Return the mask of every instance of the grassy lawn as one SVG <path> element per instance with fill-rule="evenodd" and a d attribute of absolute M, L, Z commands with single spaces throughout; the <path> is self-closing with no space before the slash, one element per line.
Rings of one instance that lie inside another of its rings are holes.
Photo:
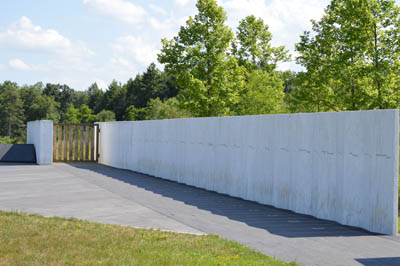
<path fill-rule="evenodd" d="M 283 265 L 298 265 L 294 263 L 287 263 L 273 259 L 238 243 L 222 239 L 214 235 L 201 236 L 164 232 L 157 230 L 149 230 L 96 223 L 74 219 L 54 218 L 46 218 L 42 216 L 11 212 L 0 212 L 0 265 Z"/>

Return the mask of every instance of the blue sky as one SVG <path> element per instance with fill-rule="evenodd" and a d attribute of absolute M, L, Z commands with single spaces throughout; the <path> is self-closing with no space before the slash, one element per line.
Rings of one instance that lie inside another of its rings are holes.
<path fill-rule="evenodd" d="M 11 80 L 22 84 L 33 84 L 39 81 L 66 84 L 77 90 L 84 90 L 95 81 L 103 89 L 114 79 L 123 82 L 143 71 L 152 61 L 156 62 L 156 56 L 160 48 L 160 39 L 164 37 L 170 38 L 174 36 L 190 15 L 196 14 L 195 0 L 150 0 L 146 1 L 126 0 L 1 0 L 0 35 L 0 82 Z M 260 17 L 268 24 L 273 35 L 273 44 L 284 45 L 292 51 L 302 32 L 311 28 L 310 19 L 319 19 L 329 1 L 325 0 L 219 0 L 228 15 L 228 23 L 234 30 L 239 20 L 250 14 Z M 299 69 L 293 62 L 280 65 L 281 69 Z"/>

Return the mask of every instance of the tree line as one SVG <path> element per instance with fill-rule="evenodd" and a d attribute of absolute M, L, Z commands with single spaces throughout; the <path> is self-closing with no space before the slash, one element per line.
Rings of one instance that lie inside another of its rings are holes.
<path fill-rule="evenodd" d="M 213 0 L 198 0 L 196 5 L 198 13 L 183 25 L 176 36 L 169 40 L 163 38 L 158 60 L 164 67 L 162 71 L 152 64 L 142 73 L 122 84 L 114 80 L 104 92 L 94 83 L 85 91 L 77 91 L 65 85 L 40 83 L 21 86 L 8 80 L 0 84 L 0 136 L 7 136 L 10 141 L 23 141 L 26 121 L 45 119 L 69 123 L 90 123 L 96 121 L 163 119 L 170 118 L 305 112 L 400 108 L 400 22 L 399 9 L 394 0 L 332 0 L 319 21 L 312 21 L 312 29 L 303 33 L 295 48 L 298 55 L 294 60 L 305 69 L 299 72 L 277 70 L 279 64 L 293 60 L 284 45 L 275 47 L 271 44 L 272 36 L 263 20 L 254 16 L 249 16 L 240 21 L 236 33 L 228 26 L 226 12 Z"/>
<path fill-rule="evenodd" d="M 33 85 L 27 85 L 19 86 L 16 82 L 6 81 L 0 84 L 0 135 L 8 138 L 1 138 L 2 142 L 25 142 L 26 122 L 45 119 L 65 123 L 86 123 L 129 120 L 160 119 L 175 117 L 187 117 L 191 115 L 178 107 L 176 97 L 180 89 L 175 84 L 174 77 L 158 69 L 154 64 L 150 64 L 146 71 L 123 84 L 114 80 L 104 92 L 95 82 L 84 91 L 78 91 L 66 85 L 37 83 Z"/>

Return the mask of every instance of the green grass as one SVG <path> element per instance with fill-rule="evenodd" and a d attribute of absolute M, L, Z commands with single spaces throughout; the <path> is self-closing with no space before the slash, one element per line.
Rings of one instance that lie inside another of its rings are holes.
<path fill-rule="evenodd" d="M 121 226 L 96 223 L 74 219 L 52 218 L 13 212 L 0 212 L 0 265 L 278 265 L 298 265 L 294 263 L 287 263 L 273 259 L 238 243 L 222 239 L 214 235 L 203 236 L 173 233 L 156 230 L 147 230 Z"/>

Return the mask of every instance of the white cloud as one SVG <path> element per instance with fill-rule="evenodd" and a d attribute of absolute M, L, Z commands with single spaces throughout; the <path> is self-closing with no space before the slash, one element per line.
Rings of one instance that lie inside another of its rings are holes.
<path fill-rule="evenodd" d="M 158 18 L 153 17 L 149 18 L 149 24 L 157 35 L 158 38 L 157 43 L 161 43 L 159 39 L 164 38 L 170 39 L 177 35 L 177 30 L 179 27 L 179 25 L 183 25 L 185 22 L 187 18 L 185 17 L 184 21 L 181 20 L 184 23 L 179 24 L 178 21 L 180 21 L 179 19 L 175 18 L 176 19 L 169 18 L 171 17 L 161 20 L 156 19 Z"/>
<path fill-rule="evenodd" d="M 319 19 L 322 15 L 325 7 L 329 1 L 327 0 L 272 0 L 267 3 L 263 0 L 230 0 L 224 1 L 223 5 L 228 15 L 229 23 L 232 27 L 236 27 L 241 19 L 249 15 L 254 15 L 263 19 L 265 23 L 269 26 L 270 31 L 273 35 L 273 40 L 274 44 L 284 44 L 291 49 L 295 46 L 293 44 L 299 40 L 299 36 L 304 30 L 312 28 L 311 27 L 310 19 Z"/>
<path fill-rule="evenodd" d="M 142 38 L 129 35 L 118 38 L 112 45 L 112 47 L 114 54 L 114 60 L 119 61 L 120 64 L 128 66 L 129 64 L 129 59 L 130 59 L 141 65 L 146 66 L 152 62 L 156 62 L 157 58 L 157 54 L 159 51 L 153 43 L 147 42 Z"/>
<path fill-rule="evenodd" d="M 143 17 L 146 15 L 146 11 L 143 8 L 125 0 L 83 0 L 83 3 L 90 8 L 95 10 L 101 14 L 131 24 L 136 24 L 142 21 Z"/>
<path fill-rule="evenodd" d="M 34 24 L 28 17 L 21 17 L 18 21 L 8 26 L 4 31 L 0 31 L 0 49 L 4 51 L 8 51 L 12 56 L 8 63 L 9 68 L 15 71 L 31 71 L 36 73 L 27 75 L 32 79 L 35 74 L 35 79 L 47 82 L 66 82 L 77 89 L 84 89 L 88 79 L 95 76 L 94 72 L 97 71 L 96 66 L 92 63 L 91 58 L 95 53 L 89 49 L 84 42 L 71 40 L 53 29 L 46 29 Z M 27 55 L 32 63 L 23 62 Z M 40 75 L 36 71 L 41 71 Z M 92 84 L 94 79 L 90 79 Z"/>
<path fill-rule="evenodd" d="M 18 59 L 12 59 L 10 60 L 9 61 L 9 65 L 13 68 L 17 70 L 21 70 L 25 71 L 28 70 L 32 70 L 32 67 L 23 62 L 22 60 Z"/>
<path fill-rule="evenodd" d="M 28 71 L 26 70 L 35 71 L 49 71 L 52 66 L 51 62 L 45 64 L 33 65 L 25 63 L 24 61 L 18 58 L 14 58 L 14 59 L 9 60 L 9 66 L 14 69 L 19 70 Z"/>
<path fill-rule="evenodd" d="M 179 5 L 184 6 L 188 4 L 190 0 L 175 0 L 175 3 Z"/>
<path fill-rule="evenodd" d="M 167 11 L 160 7 L 154 4 L 150 3 L 149 6 L 149 8 L 153 10 L 155 12 L 162 15 L 167 15 L 168 13 Z"/>
<path fill-rule="evenodd" d="M 52 29 L 43 29 L 39 26 L 33 24 L 31 20 L 27 17 L 23 16 L 15 23 L 9 26 L 7 30 L 3 32 L 0 32 L 0 46 L 8 46 L 13 49 L 19 49 L 38 52 L 46 52 L 69 56 L 70 57 L 76 57 L 89 56 L 95 54 L 82 42 L 73 42 L 56 31 Z"/>
<path fill-rule="evenodd" d="M 162 17 L 158 16 L 148 16 L 147 21 L 148 25 L 151 26 L 152 36 L 158 46 L 161 38 L 165 38 L 170 39 L 177 35 L 179 28 L 185 24 L 189 17 L 195 15 L 196 11 L 195 0 L 191 0 L 187 1 L 178 0 L 168 11 L 166 15 Z"/>

